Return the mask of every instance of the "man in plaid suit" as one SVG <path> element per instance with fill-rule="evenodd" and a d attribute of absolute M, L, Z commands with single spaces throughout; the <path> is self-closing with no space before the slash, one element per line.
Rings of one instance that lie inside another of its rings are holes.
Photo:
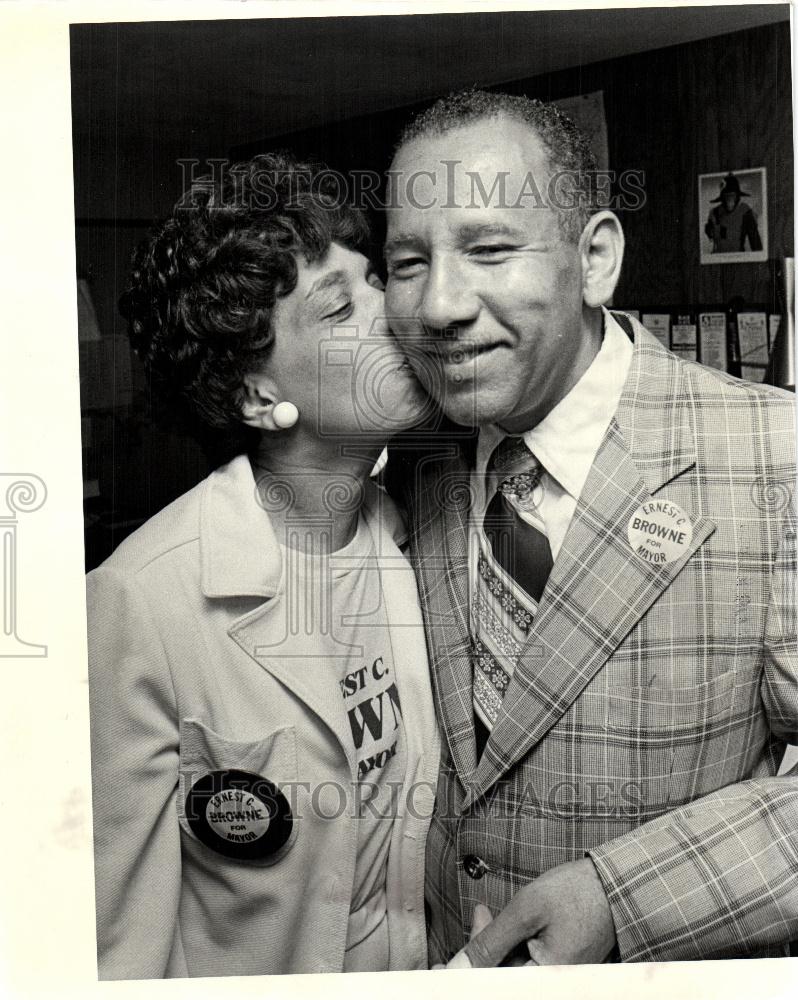
<path fill-rule="evenodd" d="M 436 705 L 446 745 L 427 852 L 427 896 L 432 960 L 469 965 L 495 965 L 517 945 L 535 963 L 690 959 L 785 954 L 798 932 L 798 775 L 778 772 L 787 745 L 798 742 L 795 591 L 794 404 L 791 394 L 737 380 L 673 356 L 636 321 L 607 311 L 624 255 L 620 223 L 581 182 L 596 166 L 577 129 L 551 106 L 505 95 L 468 92 L 441 101 L 405 130 L 393 164 L 387 240 L 387 309 L 420 378 L 451 421 L 450 433 L 397 444 L 390 468 L 404 491 L 428 634 Z M 513 545 L 503 547 L 489 523 L 498 498 Z M 469 928 L 491 922 L 468 942 Z"/>

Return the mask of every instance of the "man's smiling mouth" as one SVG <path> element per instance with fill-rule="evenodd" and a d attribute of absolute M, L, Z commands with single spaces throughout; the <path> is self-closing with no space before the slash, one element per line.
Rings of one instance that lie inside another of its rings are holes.
<path fill-rule="evenodd" d="M 500 346 L 497 342 L 493 342 L 482 344 L 465 342 L 455 345 L 437 345 L 435 355 L 445 366 L 458 366 L 466 364 L 482 356 Z"/>

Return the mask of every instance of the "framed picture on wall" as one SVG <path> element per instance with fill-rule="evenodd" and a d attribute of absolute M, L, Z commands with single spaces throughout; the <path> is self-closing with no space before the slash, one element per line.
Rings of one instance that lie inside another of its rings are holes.
<path fill-rule="evenodd" d="M 766 168 L 750 168 L 698 175 L 700 264 L 763 262 L 768 259 L 768 232 Z"/>

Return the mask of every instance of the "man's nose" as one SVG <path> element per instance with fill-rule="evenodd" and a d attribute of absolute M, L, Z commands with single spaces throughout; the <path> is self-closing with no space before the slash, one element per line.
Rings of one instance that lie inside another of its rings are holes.
<path fill-rule="evenodd" d="M 453 262 L 447 259 L 433 262 L 428 273 L 418 314 L 420 320 L 426 328 L 439 330 L 466 325 L 475 318 L 479 310 L 478 300 L 461 269 Z"/>

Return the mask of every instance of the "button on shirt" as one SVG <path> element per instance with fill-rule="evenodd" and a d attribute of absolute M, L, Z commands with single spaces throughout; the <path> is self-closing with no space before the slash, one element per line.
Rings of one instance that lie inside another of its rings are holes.
<path fill-rule="evenodd" d="M 522 435 L 525 442 L 544 469 L 535 497 L 537 514 L 544 522 L 553 560 L 557 558 L 579 498 L 599 448 L 617 408 L 630 367 L 633 351 L 632 343 L 609 312 L 603 309 L 604 333 L 601 347 L 588 369 L 570 391 L 537 426 Z M 474 530 L 481 535 L 485 509 L 490 499 L 487 495 L 485 474 L 490 456 L 507 433 L 496 425 L 487 425 L 479 431 L 475 469 L 472 474 L 472 496 L 476 505 L 471 522 Z M 476 557 L 470 568 L 474 594 L 476 581 Z M 516 505 L 520 517 L 534 524 L 534 519 Z M 471 544 L 468 550 L 474 555 L 480 548 Z"/>

